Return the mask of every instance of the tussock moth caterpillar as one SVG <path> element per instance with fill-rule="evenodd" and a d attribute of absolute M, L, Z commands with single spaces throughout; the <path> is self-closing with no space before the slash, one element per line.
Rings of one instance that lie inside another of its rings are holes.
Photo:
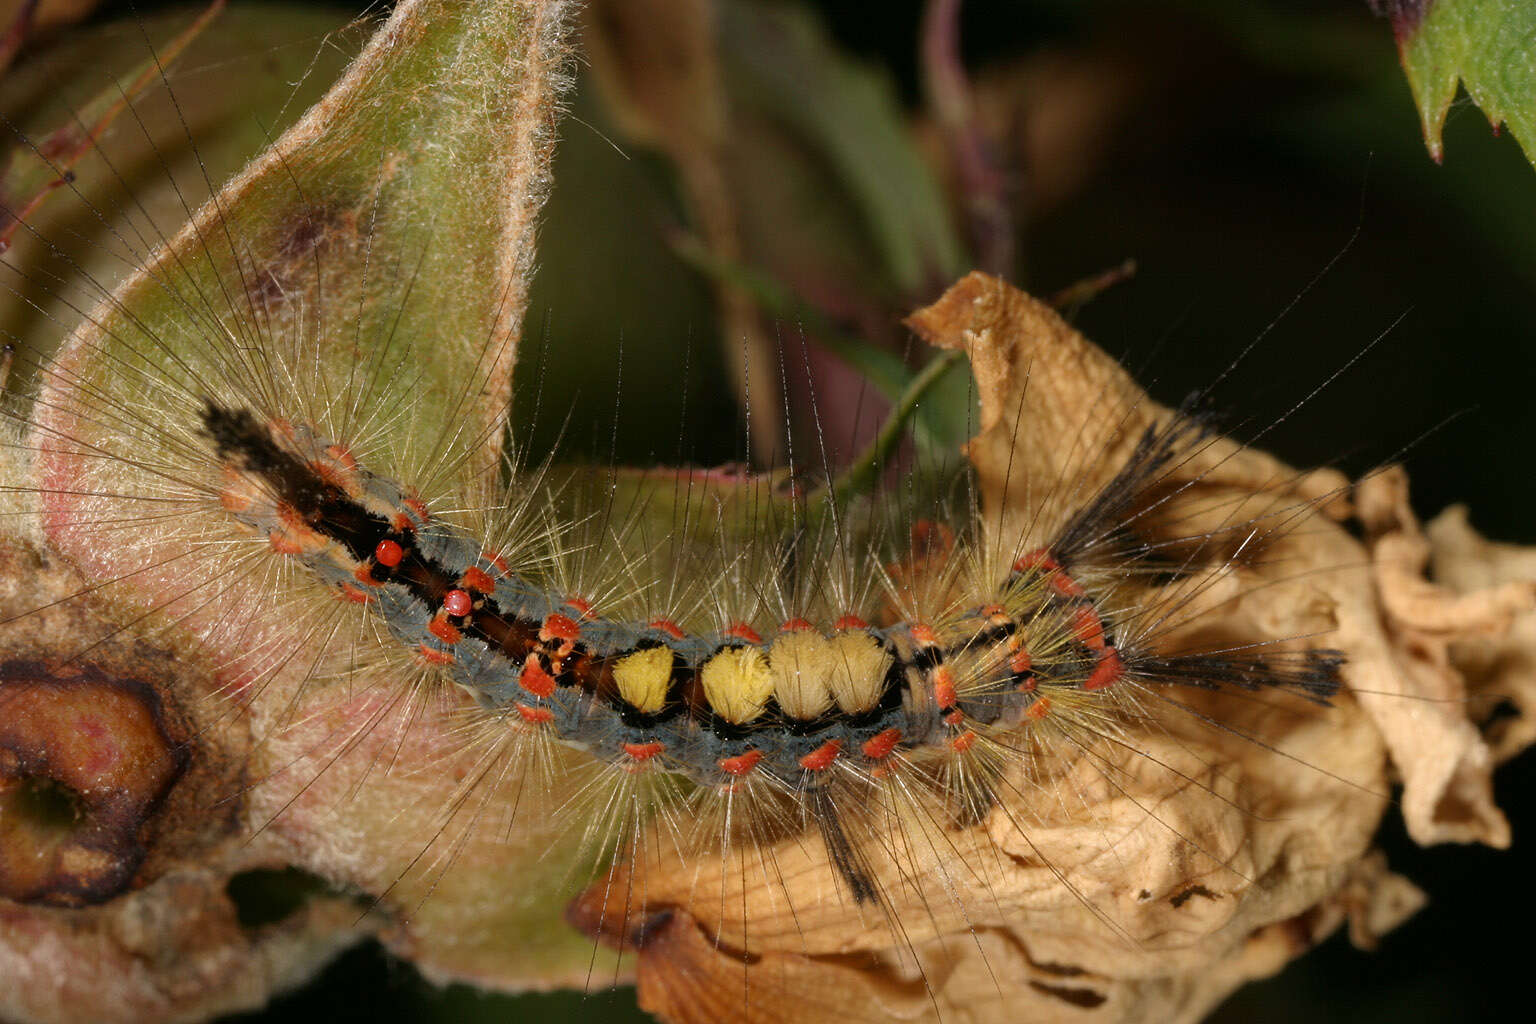
<path fill-rule="evenodd" d="M 311 152 L 285 151 L 281 216 L 250 220 L 238 189 L 206 209 L 45 367 L 25 443 L 39 458 L 22 491 L 42 505 L 46 542 L 87 574 L 62 605 L 76 614 L 63 664 L 91 664 L 117 635 L 170 649 L 206 678 L 172 690 L 201 698 L 154 727 L 166 748 L 230 737 L 222 795 L 241 794 L 239 844 L 221 821 L 197 837 L 221 866 L 303 862 L 364 894 L 365 913 L 345 898 L 315 900 L 305 914 L 338 919 L 331 934 L 385 927 L 429 969 L 466 976 L 490 970 L 468 918 L 444 919 L 490 864 L 515 865 L 515 886 L 533 892 L 578 884 L 583 856 L 615 863 L 571 911 L 588 932 L 639 947 L 643 998 L 676 1018 L 777 1017 L 786 999 L 803 1018 L 1010 1012 L 1021 998 L 1075 1014 L 1190 1003 L 1169 972 L 1210 953 L 1171 927 L 1231 941 L 1257 913 L 1300 927 L 1253 892 L 1258 877 L 1310 849 L 1261 840 L 1302 786 L 1325 806 L 1382 805 L 1380 748 L 1352 705 L 1322 716 L 1312 704 L 1334 693 L 1329 633 L 1293 619 L 1246 625 L 1219 608 L 1287 588 L 1308 598 L 1272 604 L 1308 621 L 1338 599 L 1289 562 L 1344 534 L 1318 513 L 1339 479 L 1300 476 L 1158 409 L 1041 306 L 987 279 L 969 279 L 922 323 L 933 339 L 969 345 L 983 402 L 976 499 L 948 498 L 956 538 L 929 524 L 918 494 L 883 527 L 876 509 L 811 507 L 793 479 L 785 499 L 754 478 L 675 475 L 624 506 L 611 496 L 573 515 L 526 466 L 504 494 L 492 483 L 507 359 L 503 290 L 476 312 L 490 328 L 458 336 L 421 325 L 451 312 L 418 286 L 433 281 L 431 236 L 399 229 L 391 159 L 370 161 L 371 177 L 333 178 Z M 1283 898 L 1337 917 L 1340 861 Z M 398 849 L 371 864 L 359 822 L 381 814 Z M 1226 738 L 1241 758 L 1305 766 L 1238 776 L 1215 752 Z M 147 884 L 206 895 L 185 872 L 144 861 Z M 1386 492 L 1371 509 L 1378 534 L 1412 534 Z M 575 981 L 611 977 L 574 931 L 563 942 L 583 954 Z M 1340 846 L 1368 841 L 1373 819 L 1339 813 Z M 1361 737 L 1348 772 L 1321 757 L 1343 735 Z M 558 941 L 521 944 L 534 972 Z M 1095 952 L 1088 978 L 1058 949 Z M 1027 965 L 1023 996 L 997 978 Z M 651 534 L 641 511 L 659 504 L 664 530 Z M 164 320 L 141 316 L 145 295 L 164 302 Z M 480 715 L 446 682 L 479 691 Z M 325 329 L 342 308 L 347 345 Z M 431 416 L 442 424 L 424 434 L 402 422 Z"/>

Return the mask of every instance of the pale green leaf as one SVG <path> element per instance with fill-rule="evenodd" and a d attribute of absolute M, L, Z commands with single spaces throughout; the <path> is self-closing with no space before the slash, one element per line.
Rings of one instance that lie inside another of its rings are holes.
<path fill-rule="evenodd" d="M 1427 145 L 1437 161 L 1443 158 L 1442 131 L 1459 82 L 1495 126 L 1507 125 L 1531 157 L 1536 140 L 1536 5 L 1526 0 L 1430 0 L 1421 19 L 1414 23 L 1410 14 L 1400 14 L 1393 18 L 1403 64 L 1416 100 Z"/>

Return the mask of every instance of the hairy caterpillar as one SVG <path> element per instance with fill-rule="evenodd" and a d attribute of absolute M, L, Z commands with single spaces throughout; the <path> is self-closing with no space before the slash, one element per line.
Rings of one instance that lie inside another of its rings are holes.
<path fill-rule="evenodd" d="M 258 723 L 258 743 L 314 714 L 304 696 L 345 680 L 363 698 L 382 693 L 379 718 L 323 725 L 314 744 L 320 758 L 341 760 L 355 747 L 407 747 L 411 734 L 387 719 L 390 707 L 405 708 L 407 718 L 425 713 L 416 683 L 439 677 L 409 665 L 376 619 L 347 617 L 287 556 L 273 557 L 266 538 L 241 531 L 229 507 L 247 498 L 266 500 L 274 490 L 316 491 L 315 480 L 291 469 L 271 476 L 252 469 L 287 452 L 321 467 L 324 486 L 356 491 L 349 500 L 368 499 L 376 510 L 413 511 L 397 484 L 415 484 L 439 502 L 454 500 L 464 511 L 459 524 L 435 536 L 432 557 L 418 557 L 416 572 L 420 609 L 397 608 L 384 616 L 383 626 L 427 631 L 402 655 L 416 657 L 421 643 L 442 654 L 445 643 L 429 624 L 440 621 L 460 631 L 475 618 L 475 601 L 499 597 L 498 587 L 474 587 L 468 614 L 452 614 L 448 579 L 457 582 L 481 547 L 518 552 L 552 584 L 523 592 L 522 599 L 543 605 L 537 618 L 542 649 L 534 664 L 553 679 L 551 658 L 568 656 L 583 631 L 579 604 L 563 615 L 554 601 L 574 597 L 591 601 L 598 613 L 594 632 L 605 633 L 610 668 L 635 659 L 629 666 L 651 682 L 613 691 L 642 714 L 637 706 L 656 693 L 657 669 L 642 664 L 646 651 L 666 651 L 689 665 L 677 689 L 686 690 L 696 674 L 704 698 L 671 695 L 668 671 L 660 708 L 674 711 L 673 725 L 687 725 L 687 736 L 667 734 L 682 749 L 673 763 L 706 785 L 678 798 L 663 792 L 644 796 L 659 803 L 664 824 L 668 813 L 689 823 L 696 816 L 704 825 L 669 837 L 642 839 L 629 820 L 636 799 L 626 790 L 657 780 L 621 769 L 597 771 L 575 794 L 560 795 L 558 783 L 541 789 L 536 783 L 540 772 L 565 772 L 571 762 L 545 745 L 539 733 L 520 730 L 516 722 L 477 721 L 471 743 L 489 744 L 494 755 L 477 762 L 512 783 L 525 783 L 528 763 L 551 766 L 531 772 L 535 780 L 513 788 L 517 800 L 502 806 L 497 795 L 502 786 L 469 786 L 456 810 L 466 819 L 480 818 L 477 831 L 515 829 L 528 821 L 528 804 L 538 804 L 536 816 L 581 811 L 597 826 L 601 838 L 584 846 L 662 857 L 668 844 L 682 848 L 683 857 L 717 861 L 718 884 L 738 887 L 716 897 L 722 925 L 735 924 L 746 954 L 784 935 L 789 948 L 807 947 L 818 916 L 861 921 L 869 904 L 868 929 L 888 935 L 895 926 L 881 906 L 908 889 L 922 890 L 917 866 L 929 867 L 933 850 L 901 851 L 899 843 L 943 849 L 951 827 L 983 818 L 1003 792 L 1002 802 L 1016 808 L 1023 803 L 1019 783 L 989 784 L 996 759 L 1021 742 L 982 738 L 981 749 L 993 748 L 993 760 L 947 760 L 962 733 L 929 732 L 948 767 L 873 786 L 863 779 L 869 765 L 854 765 L 853 782 L 867 789 L 847 791 L 828 805 L 825 791 L 810 785 L 788 784 L 783 772 L 756 776 L 768 780 L 765 794 L 718 787 L 720 779 L 706 773 L 750 751 L 812 771 L 798 762 L 827 746 L 827 730 L 841 730 L 862 747 L 885 730 L 866 735 L 853 729 L 874 728 L 852 719 L 860 713 L 892 712 L 882 701 L 919 703 L 914 717 L 928 716 L 917 697 L 931 697 L 932 711 L 963 710 L 960 704 L 940 704 L 935 657 L 917 654 L 914 625 L 933 618 L 960 638 L 940 645 L 945 662 L 963 660 L 982 630 L 964 631 L 967 612 L 1002 603 L 1004 611 L 995 626 L 1029 633 L 1032 661 L 1037 658 L 1056 671 L 1053 695 L 1070 713 L 1074 697 L 1080 704 L 1065 736 L 1075 727 L 1082 736 L 1115 745 L 1114 721 L 1135 715 L 1121 705 L 1079 699 L 1101 692 L 1101 698 L 1125 692 L 1120 681 L 1109 687 L 1087 687 L 1097 671 L 1113 667 L 1103 633 L 1105 619 L 1114 624 L 1117 647 L 1126 645 L 1126 623 L 1135 623 L 1137 610 L 1154 619 L 1160 608 L 1180 608 L 1177 597 L 1165 605 L 1130 597 L 1142 574 L 1161 584 L 1189 575 L 1189 566 L 1203 565 L 1206 545 L 1218 547 L 1255 531 L 1266 536 L 1271 516 L 1282 521 L 1306 502 L 1261 503 L 1259 511 L 1217 511 L 1220 528 L 1191 534 L 1164 534 L 1169 561 L 1148 556 L 1146 541 L 1115 536 L 1109 528 L 1137 522 L 1136 506 L 1168 502 L 1122 480 L 1108 481 L 1123 510 L 1095 509 L 1096 487 L 1074 477 L 1036 482 L 1038 501 L 1004 508 L 1031 520 L 1053 495 L 1063 507 L 1066 525 L 1046 531 L 1045 548 L 1062 548 L 1074 521 L 1092 523 L 1079 532 L 1111 547 L 1091 598 L 1085 605 L 1072 589 L 1096 574 L 1089 558 L 1086 574 L 1069 556 L 1063 573 L 1040 559 L 1019 563 L 1029 549 L 988 552 L 986 544 L 975 545 L 970 565 L 964 554 L 947 553 L 933 579 L 907 598 L 912 611 L 888 616 L 896 632 L 868 633 L 851 624 L 844 632 L 866 652 L 881 646 L 879 654 L 866 654 L 875 670 L 858 675 L 831 673 L 835 683 L 812 689 L 809 708 L 832 698 L 839 710 L 804 734 L 820 741 L 802 754 L 782 704 L 793 703 L 788 687 L 779 711 L 767 713 L 766 725 L 747 737 L 709 728 L 712 714 L 735 726 L 761 725 L 764 713 L 754 698 L 742 701 L 740 685 L 711 697 L 702 674 L 718 659 L 759 657 L 771 668 L 777 639 L 766 629 L 815 614 L 820 641 L 836 643 L 838 634 L 826 628 L 850 610 L 828 601 L 825 614 L 808 599 L 799 582 L 783 583 L 784 548 L 771 550 L 794 530 L 743 531 L 750 543 L 734 553 L 730 542 L 706 538 L 701 545 L 725 586 L 671 579 L 671 593 L 655 574 L 636 562 L 611 563 L 617 534 L 624 534 L 628 515 L 616 527 L 597 514 L 550 513 L 560 528 L 552 530 L 540 499 L 527 493 L 540 485 L 537 472 L 508 497 L 474 497 L 475 474 L 460 471 L 477 460 L 484 467 L 485 438 L 495 430 L 467 415 L 486 386 L 478 372 L 417 394 L 440 339 L 427 334 L 406 338 L 403 347 L 360 358 L 346 350 L 338 358 L 326 350 L 319 322 L 336 309 L 335 303 L 322 301 L 332 260 L 368 248 L 376 211 L 364 205 L 314 201 L 316 182 L 304 178 L 295 193 L 305 196 L 276 249 L 287 257 L 274 266 L 247 259 L 244 244 L 251 235 L 223 211 L 208 212 L 200 229 L 183 235 L 197 241 L 210 261 L 221 261 L 216 280 L 229 289 L 224 295 L 179 287 L 194 278 L 174 261 L 160 260 L 141 287 L 168 294 L 183 329 L 190 324 L 188 352 L 176 346 L 160 325 L 134 325 L 126 351 L 112 346 L 123 337 L 91 340 L 43 371 L 46 413 L 34 416 L 35 438 L 48 464 L 64 467 L 41 490 L 42 501 L 51 517 L 50 535 L 104 584 L 121 580 L 131 602 L 156 612 L 156 620 L 199 634 L 224 688 L 253 706 L 279 697 L 267 720 Z M 913 565 L 928 548 L 909 541 L 910 530 L 888 529 L 884 556 L 877 541 L 854 540 L 853 525 L 810 527 L 788 549 L 805 577 L 823 582 L 818 589 L 836 591 L 829 582 L 842 576 L 843 599 L 881 604 L 881 593 L 899 592 L 900 587 L 871 584 L 859 566 Z M 298 550 L 332 574 L 349 575 L 348 586 L 370 585 L 355 576 L 363 557 L 378 558 L 378 538 L 339 559 L 315 546 L 315 531 L 333 540 L 341 511 L 326 512 L 307 498 L 289 495 L 266 510 L 237 509 L 264 534 L 278 533 L 281 547 Z M 808 888 L 794 876 L 768 880 L 797 921 L 751 918 L 724 905 L 744 894 L 750 874 L 804 870 L 804 877 L 833 876 L 833 890 Z M 706 623 L 693 649 L 673 647 L 666 629 L 648 638 L 658 645 L 640 649 L 642 626 L 652 617 L 606 618 L 603 607 L 658 605 L 662 612 Z M 978 922 L 1003 906 L 1000 896 L 921 892 L 920 904 L 934 917 L 960 918 L 960 933 L 980 936 L 986 931 Z M 387 259 L 370 264 L 388 295 L 408 312 L 415 301 L 406 286 L 411 266 L 432 253 L 427 240 L 416 250 L 383 254 Z M 1149 437 L 1141 468 L 1175 463 L 1203 450 L 1201 441 L 1177 446 L 1181 428 L 1125 431 L 1124 444 Z M 587 746 L 618 742 L 613 721 L 623 717 L 601 680 L 572 673 L 567 690 L 608 700 L 603 716 L 593 717 L 608 730 Z M 600 892 L 617 894 L 614 913 L 604 917 L 608 906 L 599 907 L 598 922 L 629 927 L 628 912 L 648 906 L 643 883 L 619 884 Z M 958 855 L 934 866 L 936 889 L 957 890 L 970 877 L 987 878 L 989 866 Z M 1272 672 L 1264 678 L 1300 683 L 1322 696 L 1329 657 L 1301 656 L 1294 675 Z M 974 686 L 968 693 L 975 720 L 985 723 L 992 685 L 998 680 L 972 665 L 961 680 Z M 1010 688 L 1019 695 L 1012 708 L 998 706 L 999 735 L 1018 733 L 1039 692 Z M 426 440 L 402 441 L 399 420 L 443 412 L 443 426 Z M 1164 827 L 1172 848 L 1193 859 L 1220 860 L 1181 827 Z M 687 749 L 692 739 L 709 732 L 711 742 L 751 739 L 740 753 L 710 757 Z M 475 354 L 471 366 L 494 366 L 502 361 L 498 340 L 452 338 Z M 1118 469 L 1107 455 L 1108 440 L 1069 433 L 1085 460 Z M 1104 915 L 1111 933 L 1122 919 L 1073 891 L 1065 878 L 1058 893 L 1069 904 Z M 730 639 L 711 631 L 754 616 L 768 642 L 755 642 L 746 634 Z M 1128 412 L 1106 400 L 1093 421 L 1113 433 L 1126 420 Z M 1230 651 L 1236 681 L 1267 659 L 1247 650 Z M 270 831 L 280 831 L 285 820 L 279 799 L 257 811 Z M 1107 765 L 1085 758 L 1085 771 L 1113 790 L 1117 775 Z M 931 782 L 929 796 L 944 810 L 941 814 L 926 807 L 923 793 L 912 794 L 912 800 L 893 806 L 894 796 Z M 1181 899 L 1179 906 L 1199 907 L 1211 897 L 1193 890 L 1158 895 Z M 416 846 L 411 854 L 440 858 L 457 840 Z M 424 872 L 433 884 L 464 864 L 453 864 L 451 856 Z M 254 800 L 265 791 L 284 793 L 284 779 L 261 779 L 250 787 Z M 738 834 L 717 819 L 733 810 L 749 819 Z M 519 664 L 517 686 L 533 697 L 532 710 L 549 697 L 521 685 L 528 651 Z M 749 665 L 741 676 L 761 697 L 762 672 Z M 1165 785 L 1180 771 L 1144 757 Z M 600 528 L 573 542 L 565 531 L 589 521 Z M 664 537 L 686 533 L 688 520 L 670 516 Z M 759 998 L 737 1003 L 747 1014 L 772 1012 Z M 1079 1000 L 1089 988 L 1042 981 Z M 698 801 L 727 796 L 715 811 L 695 814 Z M 320 442 L 344 441 L 356 452 L 356 468 L 351 457 Z M 869 837 L 890 836 L 891 849 L 871 848 Z M 433 894 L 423 894 L 417 916 L 433 909 Z M 795 837 L 821 833 L 824 850 Z M 401 565 L 416 545 L 390 540 L 399 547 Z M 854 829 L 858 839 L 839 839 L 833 828 Z M 1210 724 L 1190 715 L 1183 721 L 1209 732 Z M 411 532 L 425 534 L 428 521 L 411 520 Z M 859 862 L 883 851 L 885 860 L 869 867 Z M 425 759 L 428 772 L 453 755 Z M 1144 673 L 1158 664 L 1155 654 L 1140 661 Z M 651 734 L 633 737 L 636 746 L 657 742 Z M 1142 808 L 1141 819 L 1154 831 L 1158 822 Z M 301 524 L 280 523 L 282 516 L 297 512 Z M 1160 471 L 1150 473 L 1150 483 L 1168 483 Z M 1209 671 L 1221 663 L 1211 652 L 1205 664 Z M 957 502 L 962 523 L 971 503 Z M 296 795 L 303 796 L 312 780 L 301 780 Z M 960 598 L 946 592 L 962 579 Z M 432 517 L 454 522 L 452 509 Z M 318 790 L 327 780 L 323 771 L 312 782 Z M 92 432 L 93 423 L 109 428 L 99 437 Z M 914 815 L 915 820 L 890 820 L 892 814 Z M 162 414 L 147 418 L 141 409 L 153 408 Z M 558 875 L 570 871 L 570 864 L 556 864 Z M 969 851 L 976 858 L 988 853 L 980 846 Z M 931 998 L 920 984 L 919 1004 Z M 1173 499 L 1181 497 L 1181 485 L 1172 484 Z M 733 945 L 717 936 L 717 950 Z M 985 963 L 1000 962 L 989 948 Z M 1010 665 L 1007 681 L 1022 673 Z M 640 926 L 658 926 L 636 914 Z M 367 569 L 373 584 L 386 581 Z M 1010 586 L 1009 569 L 1021 565 Z M 474 566 L 488 575 L 495 565 Z M 1213 559 L 1226 567 L 1229 555 Z M 378 767 L 380 785 L 388 770 Z"/>
<path fill-rule="evenodd" d="M 927 747 L 962 758 L 978 742 L 1016 751 L 1005 736 L 1049 715 L 1053 705 L 1135 680 L 1214 688 L 1295 687 L 1323 702 L 1337 691 L 1338 652 L 1315 652 L 1293 666 L 1259 657 L 1135 654 L 1115 637 L 1097 599 L 1075 579 L 1119 528 L 1111 513 L 1146 501 L 1143 481 L 1159 482 L 1194 430 L 1185 423 L 1144 435 L 1126 466 L 1066 524 L 1053 544 L 1014 556 L 1009 576 L 984 604 L 941 618 L 874 628 L 850 606 L 825 629 L 796 614 L 768 641 L 741 618 L 717 633 L 691 636 L 669 618 L 633 624 L 604 618 L 585 597 L 551 591 L 470 533 L 431 525 L 424 506 L 395 484 L 369 476 L 345 450 L 296 428 L 285 436 L 239 412 L 209 402 L 203 423 L 235 479 L 220 498 L 234 516 L 268 539 L 274 550 L 297 557 L 347 599 L 375 606 L 392 634 L 494 712 L 514 716 L 627 771 L 660 766 L 702 786 L 730 788 L 757 776 L 807 807 L 854 902 L 878 899 L 873 881 L 853 862 L 838 803 L 871 799 L 855 791 L 833 797 L 836 782 L 867 783 Z M 997 802 L 980 761 L 955 775 L 977 774 L 955 813 L 982 816 Z M 1111 564 L 1126 565 L 1135 554 L 1118 551 Z"/>

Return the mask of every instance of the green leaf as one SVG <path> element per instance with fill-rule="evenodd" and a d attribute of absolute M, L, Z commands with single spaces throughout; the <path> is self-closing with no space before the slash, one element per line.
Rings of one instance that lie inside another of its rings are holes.
<path fill-rule="evenodd" d="M 333 90 L 147 261 L 142 249 L 128 254 L 143 263 L 68 346 L 52 375 L 78 388 L 101 376 L 103 392 L 126 405 L 163 402 L 156 394 L 132 394 L 132 379 L 170 373 L 183 383 L 185 408 L 164 411 L 196 422 L 200 383 L 240 373 L 229 361 L 252 358 L 246 346 L 285 344 L 288 366 L 309 365 L 309 421 L 325 429 L 362 371 L 382 380 L 409 374 L 421 424 L 459 423 L 468 436 L 497 438 L 509 404 L 513 350 L 532 265 L 535 212 L 546 188 L 555 89 L 564 85 L 564 65 L 538 66 L 543 95 L 527 95 L 525 62 L 549 50 L 554 5 L 506 1 L 468 5 L 425 0 L 401 6 Z M 386 468 L 399 473 L 437 460 L 429 446 L 450 444 L 448 426 L 434 439 L 408 423 L 396 423 L 391 437 L 415 462 Z M 495 444 L 480 448 L 478 468 L 496 465 Z"/>
<path fill-rule="evenodd" d="M 168 50 L 157 49 L 158 60 L 144 57 L 146 40 L 167 40 L 188 32 L 191 20 L 185 10 L 69 32 L 5 73 L 0 103 L 0 162 L 6 165 L 0 200 L 13 209 L 68 168 L 73 181 L 48 193 L 52 197 L 10 226 L 12 244 L 3 257 L 8 269 L 0 275 L 0 336 L 19 350 L 11 390 L 30 391 L 30 368 L 51 354 L 87 310 L 143 262 L 144 249 L 187 218 L 215 186 L 235 173 L 324 93 L 367 36 L 337 12 L 240 4 L 224 12 L 200 33 L 174 65 Z M 55 141 L 73 129 L 93 144 L 90 152 L 66 169 Z M 130 102 L 104 132 L 91 131 L 127 93 Z M 51 165 L 38 159 L 32 146 L 50 154 Z M 149 83 L 140 80 L 146 66 L 156 73 Z"/>
<path fill-rule="evenodd" d="M 1443 158 L 1442 131 L 1459 82 L 1495 126 L 1507 124 L 1534 162 L 1536 139 L 1536 5 L 1526 0 L 1426 0 L 1422 14 L 1415 23 L 1413 13 L 1405 11 L 1393 15 L 1402 62 L 1415 97 L 1427 145 L 1436 162 Z"/>
<path fill-rule="evenodd" d="M 223 3 L 215 3 L 152 57 L 141 61 L 127 81 L 118 81 L 73 113 L 69 120 L 37 142 L 18 138 L 12 145 L 11 159 L 0 174 L 0 252 L 8 248 L 15 233 L 48 196 L 73 180 L 73 167 L 80 158 L 93 149 L 101 136 L 144 90 L 159 82 L 164 69 L 222 12 Z"/>
<path fill-rule="evenodd" d="M 477 778 L 473 763 L 444 764 L 449 737 L 462 728 L 461 706 L 406 712 L 399 731 L 363 707 L 379 695 L 342 671 L 316 669 L 337 651 L 325 630 L 286 611 L 243 571 L 206 587 L 216 562 L 185 568 L 214 525 L 201 520 L 213 483 L 201 412 L 210 400 L 233 399 L 262 419 L 289 418 L 329 438 L 363 439 L 371 469 L 462 501 L 494 475 L 511 386 L 512 357 L 531 275 L 536 214 L 547 187 L 557 105 L 566 83 L 565 4 L 550 0 L 403 0 L 329 93 L 173 233 L 153 229 L 121 239 L 136 270 L 94 307 L 44 370 L 30 425 L 43 534 L 93 580 L 122 580 L 109 597 L 170 621 L 167 643 L 188 644 L 217 666 L 218 682 L 249 702 L 244 715 L 223 716 L 220 727 L 262 726 L 249 774 L 264 781 L 241 796 L 249 857 L 295 866 L 336 887 L 369 894 L 371 911 L 393 916 L 388 942 L 433 978 L 471 979 L 495 987 L 573 983 L 613 973 L 608 956 L 558 921 L 582 878 L 573 869 L 581 837 L 553 813 L 568 794 L 554 786 L 509 836 L 491 825 L 468 834 L 469 824 L 504 807 L 478 788 L 491 809 L 455 804 L 461 780 Z M 358 914 L 350 910 L 343 920 L 315 924 L 317 946 L 354 936 Z M 324 733 L 327 720 L 360 723 L 339 750 Z M 142 511 L 167 502 L 176 513 Z"/>
<path fill-rule="evenodd" d="M 790 234 L 815 228 L 819 213 L 836 214 L 843 204 L 866 233 L 884 283 L 909 296 L 957 275 L 967 264 L 940 188 L 910 140 L 893 86 L 886 76 L 838 51 L 808 7 L 733 1 L 720 7 L 723 60 L 738 131 L 758 133 L 750 161 L 737 157 L 736 167 L 754 200 L 766 199 L 785 225 L 775 234 Z M 793 174 L 808 177 L 803 186 L 774 179 Z M 775 125 L 784 135 L 776 139 L 764 128 Z M 817 241 L 829 232 L 817 227 Z"/>

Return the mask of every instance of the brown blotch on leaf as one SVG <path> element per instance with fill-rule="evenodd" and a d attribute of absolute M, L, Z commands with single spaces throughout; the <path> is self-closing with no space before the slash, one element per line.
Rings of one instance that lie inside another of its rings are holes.
<path fill-rule="evenodd" d="M 667 906 L 645 907 L 643 913 L 623 897 L 623 889 L 596 883 L 571 901 L 564 912 L 568 924 L 594 940 L 617 950 L 640 950 L 646 947 L 651 937 L 666 927 L 672 915 L 672 908 Z M 618 871 L 610 878 L 622 876 Z"/>
<path fill-rule="evenodd" d="M 1172 906 L 1176 908 L 1181 906 L 1193 897 L 1198 896 L 1213 900 L 1221 899 L 1221 895 L 1213 892 L 1203 885 L 1193 885 L 1172 896 L 1169 901 Z"/>
<path fill-rule="evenodd" d="M 266 312 L 269 306 L 287 303 L 295 295 L 311 287 L 325 272 L 329 252 L 339 246 L 351 246 L 357 241 L 359 228 L 357 213 L 328 203 L 314 203 L 295 211 L 280 223 L 277 235 L 269 245 L 257 249 L 270 255 L 267 261 L 254 267 L 248 288 L 251 306 L 258 312 Z"/>
<path fill-rule="evenodd" d="M 0 851 L 0 894 L 17 901 L 70 906 L 98 902 L 113 897 L 129 886 L 147 853 L 141 835 L 168 792 L 185 771 L 189 755 L 183 743 L 170 732 L 160 700 L 151 687 L 139 681 L 112 677 L 87 664 L 78 666 L 12 661 L 0 664 Z"/>
<path fill-rule="evenodd" d="M 1086 1008 L 1094 1008 L 1103 1004 L 1108 999 L 1105 995 L 1092 989 L 1079 988 L 1057 985 L 1051 985 L 1031 979 L 1028 984 L 1037 991 L 1061 1000 L 1071 1005 Z"/>
<path fill-rule="evenodd" d="M 28 581 L 0 593 L 0 896 L 20 902 L 62 907 L 101 903 L 139 887 L 221 841 L 234 829 L 244 788 L 244 722 L 224 722 L 215 732 L 208 718 L 220 714 L 209 675 L 195 658 L 120 632 L 73 571 L 18 539 L 0 537 L 0 579 Z"/>

